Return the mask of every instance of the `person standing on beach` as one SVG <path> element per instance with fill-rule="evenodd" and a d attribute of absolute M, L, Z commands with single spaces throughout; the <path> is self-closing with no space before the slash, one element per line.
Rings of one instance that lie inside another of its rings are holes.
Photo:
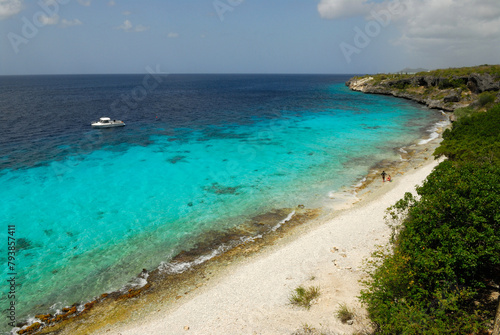
<path fill-rule="evenodd" d="M 385 176 L 387 175 L 385 171 L 384 170 L 381 174 L 383 181 L 384 183 L 385 181 Z"/>

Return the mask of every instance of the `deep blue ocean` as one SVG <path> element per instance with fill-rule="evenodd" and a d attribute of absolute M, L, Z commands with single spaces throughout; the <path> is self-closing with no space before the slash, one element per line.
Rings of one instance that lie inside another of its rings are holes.
<path fill-rule="evenodd" d="M 103 293 L 119 289 L 132 282 L 143 268 L 150 270 L 167 263 L 181 251 L 189 249 L 209 231 L 230 229 L 257 215 L 281 208 L 328 206 L 332 194 L 358 183 L 374 164 L 384 159 L 398 159 L 397 149 L 429 136 L 429 129 L 443 118 L 441 114 L 404 100 L 349 91 L 344 82 L 351 76 L 333 75 L 70 75 L 66 76 L 0 76 L 0 213 L 3 249 L 7 250 L 7 226 L 14 225 L 17 245 L 16 266 L 16 301 L 18 321 L 38 313 L 54 312 L 74 303 L 84 303 Z M 103 116 L 124 120 L 126 127 L 108 129 L 92 129 L 89 123 Z M 8 279 L 6 252 L 1 252 L 3 283 Z M 9 306 L 5 283 L 0 304 L 3 311 Z"/>

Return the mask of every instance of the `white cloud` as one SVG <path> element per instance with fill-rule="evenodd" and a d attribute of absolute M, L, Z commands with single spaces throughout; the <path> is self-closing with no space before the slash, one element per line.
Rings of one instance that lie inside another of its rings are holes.
<path fill-rule="evenodd" d="M 132 14 L 130 11 L 126 11 L 122 12 L 123 15 L 128 16 Z"/>
<path fill-rule="evenodd" d="M 400 45 L 416 57 L 421 56 L 433 59 L 437 62 L 452 60 L 459 64 L 472 64 L 486 62 L 498 63 L 500 39 L 500 0 L 443 0 L 439 1 L 425 0 L 405 0 L 406 11 L 399 17 L 394 17 L 395 25 L 399 30 L 401 35 L 394 43 Z"/>
<path fill-rule="evenodd" d="M 424 39 L 439 39 L 444 40 L 457 39 L 470 39 L 494 37 L 500 37 L 500 2 L 497 0 L 444 0 L 440 1 L 424 0 L 407 0 L 405 4 L 407 8 L 403 16 L 397 20 L 400 27 L 403 33 L 407 38 Z"/>
<path fill-rule="evenodd" d="M 442 57 L 447 58 L 451 57 L 473 59 L 477 59 L 477 55 L 498 50 L 500 42 L 500 0 L 385 0 L 376 2 L 365 0 L 319 0 L 318 11 L 321 17 L 327 19 L 338 19 L 357 16 L 362 17 L 367 21 L 374 20 L 373 13 L 384 13 L 390 15 L 382 17 L 388 22 L 383 29 L 395 29 L 399 30 L 399 36 L 394 40 L 394 44 L 404 46 L 409 52 L 424 54 L 435 58 Z M 391 13 L 391 8 L 397 8 L 397 12 Z"/>
<path fill-rule="evenodd" d="M 72 26 L 82 25 L 82 22 L 78 19 L 70 20 L 62 19 L 61 24 L 62 27 L 64 28 Z"/>
<path fill-rule="evenodd" d="M 173 32 L 169 32 L 171 33 L 168 33 L 167 37 L 170 38 L 177 38 L 179 37 L 179 33 Z"/>
<path fill-rule="evenodd" d="M 318 6 L 318 11 L 321 17 L 327 19 L 333 19 L 345 17 L 350 17 L 359 15 L 364 16 L 366 12 L 370 10 L 374 3 L 367 3 L 367 0 L 321 0 Z"/>
<path fill-rule="evenodd" d="M 56 14 L 50 17 L 44 14 L 42 16 L 41 14 L 38 18 L 41 24 L 46 25 L 56 25 L 59 21 L 59 16 Z"/>
<path fill-rule="evenodd" d="M 108 3 L 108 6 L 112 6 L 116 5 L 116 2 L 114 0 L 110 0 Z"/>
<path fill-rule="evenodd" d="M 131 22 L 129 20 L 125 20 L 123 24 L 115 28 L 118 29 L 126 31 L 130 31 L 130 30 L 133 26 Z"/>
<path fill-rule="evenodd" d="M 20 12 L 23 8 L 23 1 L 21 0 L 0 0 L 0 19 L 5 19 L 10 17 Z"/>
<path fill-rule="evenodd" d="M 396 23 L 398 28 L 409 38 L 435 38 L 482 37 L 500 34 L 500 1 L 496 0 L 386 0 L 379 2 L 364 0 L 320 0 L 318 11 L 322 18 L 331 19 L 337 19 L 357 16 L 364 17 L 368 20 L 372 18 L 372 13 L 387 12 L 396 7 L 397 12 L 390 16 L 390 21 Z"/>
<path fill-rule="evenodd" d="M 141 25 L 140 24 L 134 27 L 130 20 L 125 20 L 121 26 L 115 27 L 115 29 L 124 30 L 122 31 L 129 32 L 144 32 L 150 29 L 148 28 L 150 27 Z"/>

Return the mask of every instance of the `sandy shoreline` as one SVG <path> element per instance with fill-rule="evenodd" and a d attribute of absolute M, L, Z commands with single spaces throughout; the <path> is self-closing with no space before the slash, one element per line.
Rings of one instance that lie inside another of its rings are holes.
<path fill-rule="evenodd" d="M 415 185 L 420 184 L 438 163 L 431 158 L 419 162 L 420 167 L 414 167 L 403 174 L 399 174 L 391 184 L 378 181 L 381 186 L 372 188 L 359 203 L 331 217 L 320 216 L 312 227 L 302 229 L 303 234 L 289 239 L 285 238 L 267 251 L 231 265 L 230 270 L 212 277 L 187 296 L 180 299 L 173 304 L 163 304 L 159 300 L 142 310 L 136 310 L 133 318 L 98 330 L 97 334 L 235 334 L 291 334 L 306 324 L 329 333 L 353 333 L 367 328 L 368 324 L 363 311 L 356 298 L 360 289 L 359 280 L 363 277 L 362 262 L 378 245 L 385 244 L 388 240 L 390 232 L 384 221 L 385 209 L 403 197 L 405 192 L 414 192 Z M 321 296 L 309 311 L 290 305 L 288 298 L 293 290 L 300 285 L 321 287 Z M 344 325 L 334 316 L 340 302 L 358 311 L 353 325 Z"/>

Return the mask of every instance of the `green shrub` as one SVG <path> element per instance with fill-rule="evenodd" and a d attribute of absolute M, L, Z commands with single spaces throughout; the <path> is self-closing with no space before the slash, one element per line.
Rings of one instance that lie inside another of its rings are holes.
<path fill-rule="evenodd" d="M 393 249 L 378 252 L 374 254 L 375 260 L 361 297 L 366 304 L 371 319 L 383 334 L 414 333 L 444 334 L 473 333 L 485 328 L 490 315 L 484 312 L 485 307 L 477 303 L 487 282 L 497 278 L 500 265 L 500 168 L 486 164 L 469 163 L 460 165 L 447 161 L 440 164 L 418 191 L 420 199 L 416 200 L 408 194 L 407 201 L 401 202 L 399 210 L 408 211 L 403 228 L 395 238 Z"/>
<path fill-rule="evenodd" d="M 428 288 L 441 289 L 441 281 L 451 282 L 455 285 L 464 285 L 475 288 L 482 288 L 485 280 L 492 278 L 494 270 L 500 265 L 500 167 L 491 165 L 469 162 L 455 163 L 445 160 L 428 177 L 426 182 L 416 190 L 421 199 L 409 208 L 408 215 L 405 225 L 399 236 L 398 246 L 404 254 L 413 255 L 411 264 L 417 272 L 416 279 L 425 281 Z"/>
<path fill-rule="evenodd" d="M 494 102 L 495 100 L 495 96 L 493 93 L 489 92 L 484 92 L 480 94 L 479 97 L 478 101 L 480 106 L 482 107 Z"/>
<path fill-rule="evenodd" d="M 302 287 L 304 286 L 300 286 L 295 289 L 293 294 L 289 299 L 290 303 L 308 309 L 310 309 L 312 302 L 315 298 L 319 297 L 320 293 L 320 288 L 316 286 L 312 286 L 307 288 Z"/>
<path fill-rule="evenodd" d="M 336 314 L 337 318 L 343 323 L 345 323 L 350 320 L 354 319 L 355 315 L 355 313 L 349 308 L 348 308 L 346 304 L 341 304 L 336 312 Z"/>
<path fill-rule="evenodd" d="M 446 78 L 442 79 L 441 79 L 438 84 L 438 88 L 442 90 L 445 89 L 457 87 L 448 79 Z"/>
<path fill-rule="evenodd" d="M 407 89 L 410 85 L 410 83 L 406 81 L 398 81 L 394 83 L 391 86 L 398 89 L 402 90 Z"/>
<path fill-rule="evenodd" d="M 440 69 L 422 73 L 422 74 L 435 76 L 452 78 L 454 76 L 467 76 L 473 73 L 477 73 L 481 74 L 488 73 L 494 76 L 500 76 L 500 65 L 480 65 L 482 66 L 468 67 L 456 68 Z"/>
<path fill-rule="evenodd" d="M 495 313 L 488 299 L 490 292 L 487 283 L 498 283 L 500 270 L 500 136 L 496 125 L 500 124 L 500 105 L 485 113 L 478 113 L 457 121 L 452 130 L 446 132 L 441 147 L 436 150 L 438 155 L 446 155 L 449 159 L 436 167 L 421 187 L 417 188 L 418 198 L 408 194 L 388 210 L 393 234 L 392 242 L 387 249 L 381 249 L 374 253 L 368 269 L 369 277 L 365 282 L 360 298 L 365 304 L 378 333 L 385 334 L 476 334 L 485 332 Z M 490 159 L 482 159 L 490 154 Z"/>
<path fill-rule="evenodd" d="M 459 161 L 476 161 L 500 164 L 500 133 L 496 125 L 500 124 L 500 105 L 497 105 L 485 113 L 476 113 L 468 117 L 461 118 L 453 124 L 452 130 L 446 130 L 443 134 L 443 141 L 439 147 L 434 151 L 434 156 L 439 157 L 445 155 L 449 160 Z"/>
<path fill-rule="evenodd" d="M 451 87 L 455 88 L 459 88 L 466 89 L 467 87 L 467 79 L 463 78 L 457 78 L 453 77 L 450 81 L 449 80 Z"/>
<path fill-rule="evenodd" d="M 474 108 L 470 107 L 462 107 L 464 108 L 459 108 L 455 109 L 454 114 L 456 118 L 456 120 L 459 120 L 465 117 L 470 117 L 475 112 Z"/>

